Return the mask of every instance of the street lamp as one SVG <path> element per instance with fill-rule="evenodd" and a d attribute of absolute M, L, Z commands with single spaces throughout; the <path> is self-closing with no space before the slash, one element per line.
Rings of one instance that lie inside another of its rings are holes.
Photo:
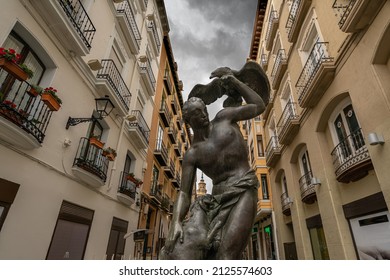
<path fill-rule="evenodd" d="M 95 99 L 97 116 L 96 117 L 93 115 L 89 118 L 75 118 L 69 117 L 66 125 L 66 129 L 70 128 L 68 127 L 70 126 L 74 126 L 80 123 L 87 122 L 95 121 L 96 120 L 100 120 L 108 116 L 115 107 L 107 95 L 104 97 Z"/>

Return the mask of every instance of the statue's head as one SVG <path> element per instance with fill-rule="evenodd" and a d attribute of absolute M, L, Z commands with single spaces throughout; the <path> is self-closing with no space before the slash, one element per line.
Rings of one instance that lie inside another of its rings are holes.
<path fill-rule="evenodd" d="M 185 122 L 191 126 L 192 128 L 196 128 L 200 126 L 204 126 L 209 123 L 207 108 L 203 100 L 197 97 L 191 97 L 184 103 L 182 111 L 182 115 Z"/>

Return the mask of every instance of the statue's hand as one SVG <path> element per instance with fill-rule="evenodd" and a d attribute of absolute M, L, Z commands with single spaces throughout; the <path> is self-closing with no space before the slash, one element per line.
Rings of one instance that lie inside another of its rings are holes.
<path fill-rule="evenodd" d="M 183 242 L 184 233 L 183 232 L 182 226 L 180 222 L 176 222 L 172 224 L 172 225 L 165 243 L 165 247 L 168 252 L 172 252 L 173 249 L 178 238 L 181 243 Z"/>

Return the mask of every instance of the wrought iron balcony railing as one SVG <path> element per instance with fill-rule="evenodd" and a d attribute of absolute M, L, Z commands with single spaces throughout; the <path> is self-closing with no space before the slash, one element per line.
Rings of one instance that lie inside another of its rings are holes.
<path fill-rule="evenodd" d="M 57 0 L 70 20 L 76 31 L 88 49 L 91 49 L 91 44 L 95 34 L 96 30 L 93 24 L 80 0 Z"/>
<path fill-rule="evenodd" d="M 161 43 L 160 39 L 158 35 L 157 28 L 154 22 L 155 21 L 150 20 L 149 22 L 148 20 L 147 27 L 148 29 L 152 34 L 158 50 L 160 49 Z"/>
<path fill-rule="evenodd" d="M 273 167 L 277 162 L 280 158 L 281 154 L 281 149 L 278 138 L 277 136 L 272 136 L 270 139 L 270 140 L 267 145 L 265 153 L 266 158 L 266 162 L 267 166 Z"/>
<path fill-rule="evenodd" d="M 289 197 L 287 192 L 283 192 L 285 193 L 282 193 L 281 198 L 282 211 L 284 215 L 289 216 L 291 215 L 291 207 L 292 201 L 290 197 Z"/>
<path fill-rule="evenodd" d="M 139 110 L 132 110 L 131 114 L 135 116 L 137 118 L 133 121 L 130 121 L 129 124 L 130 127 L 135 127 L 140 131 L 144 138 L 146 142 L 149 142 L 150 130 L 142 114 Z"/>
<path fill-rule="evenodd" d="M 148 59 L 144 62 L 140 62 L 140 66 L 141 72 L 142 73 L 146 74 L 153 89 L 154 91 L 156 84 L 156 80 L 152 69 L 151 64 L 149 59 Z"/>
<path fill-rule="evenodd" d="M 278 24 L 279 20 L 278 14 L 276 10 L 272 10 L 270 13 L 270 16 L 268 20 L 266 36 L 265 37 L 266 46 L 267 50 L 270 50 L 272 45 L 273 40 L 276 30 L 276 25 Z"/>
<path fill-rule="evenodd" d="M 137 191 L 136 190 L 137 186 L 136 183 L 132 182 L 129 178 L 130 173 L 129 173 L 122 171 L 121 174 L 121 178 L 119 184 L 118 192 L 122 193 L 135 200 Z"/>
<path fill-rule="evenodd" d="M 153 198 L 158 202 L 161 203 L 162 199 L 162 185 L 158 184 L 152 184 L 152 187 L 149 194 Z"/>
<path fill-rule="evenodd" d="M 22 129 L 27 133 L 32 135 L 39 143 L 43 142 L 45 136 L 45 132 L 49 124 L 52 114 L 52 112 L 46 104 L 41 99 L 40 95 L 35 96 L 31 94 L 32 87 L 28 82 L 15 80 L 3 68 L 0 68 L 0 88 L 5 91 L 0 92 L 0 115 Z"/>
<path fill-rule="evenodd" d="M 277 124 L 279 141 L 282 144 L 286 144 L 286 145 L 290 143 L 296 135 L 299 129 L 299 117 L 297 113 L 296 114 L 296 109 L 297 107 L 295 102 L 294 102 L 289 101 L 286 105 L 279 119 Z"/>
<path fill-rule="evenodd" d="M 137 24 L 135 18 L 134 12 L 128 0 L 126 0 L 121 3 L 117 5 L 116 9 L 118 14 L 123 14 L 126 20 L 127 29 L 130 31 L 134 39 L 138 50 L 139 50 L 141 39 L 141 35 Z"/>
<path fill-rule="evenodd" d="M 300 75 L 296 84 L 298 91 L 298 96 L 299 94 L 298 100 L 301 105 L 304 98 L 305 98 L 309 87 L 314 79 L 320 68 L 323 63 L 333 62 L 333 57 L 328 56 L 327 48 L 328 42 L 317 42 L 313 47 L 307 60 Z"/>
<path fill-rule="evenodd" d="M 286 28 L 288 35 L 288 41 L 293 43 L 296 39 L 300 29 L 300 25 L 301 25 L 309 8 L 312 1 L 313 0 L 293 0 L 290 9 L 285 28 Z"/>
<path fill-rule="evenodd" d="M 163 99 L 159 110 L 159 112 L 160 116 L 165 126 L 165 127 L 169 127 L 171 122 L 172 117 L 172 113 L 170 111 L 166 101 L 164 100 Z"/>
<path fill-rule="evenodd" d="M 115 64 L 113 60 L 109 59 L 103 59 L 101 62 L 103 68 L 99 70 L 97 74 L 97 78 L 106 80 L 115 93 L 117 97 L 128 112 L 129 109 L 130 102 L 131 98 L 131 94 L 130 91 L 125 83 L 121 74 Z"/>
<path fill-rule="evenodd" d="M 279 49 L 275 60 L 274 66 L 273 66 L 271 74 L 272 86 L 273 89 L 278 89 L 282 78 L 286 70 L 287 66 L 287 58 L 284 49 Z"/>
<path fill-rule="evenodd" d="M 102 149 L 90 144 L 89 138 L 82 137 L 80 140 L 76 156 L 74 160 L 73 166 L 76 166 L 88 172 L 93 174 L 99 178 L 104 182 L 106 181 L 107 177 L 107 173 L 109 162 L 108 158 L 102 155 L 103 149 Z"/>
<path fill-rule="evenodd" d="M 301 199 L 304 202 L 309 204 L 314 203 L 314 202 L 316 198 L 315 188 L 311 181 L 313 177 L 312 173 L 310 170 L 309 172 L 303 175 L 299 180 L 300 189 Z"/>
<path fill-rule="evenodd" d="M 372 165 L 368 150 L 366 145 L 364 139 L 361 129 L 359 129 L 348 136 L 335 147 L 331 153 L 336 176 L 338 181 L 347 183 L 351 181 L 355 181 L 367 175 L 368 170 L 372 169 Z"/>
<path fill-rule="evenodd" d="M 168 153 L 167 149 L 162 140 L 163 139 L 157 139 L 156 146 L 154 152 L 154 154 L 158 161 L 159 161 L 160 165 L 165 166 L 168 164 Z"/>
<path fill-rule="evenodd" d="M 173 86 L 170 78 L 170 73 L 169 69 L 166 69 L 164 75 L 164 83 L 166 87 L 168 95 L 171 95 L 172 93 Z"/>
<path fill-rule="evenodd" d="M 262 54 L 261 57 L 260 64 L 261 66 L 264 70 L 265 71 L 267 70 L 268 64 L 268 55 L 266 54 Z"/>

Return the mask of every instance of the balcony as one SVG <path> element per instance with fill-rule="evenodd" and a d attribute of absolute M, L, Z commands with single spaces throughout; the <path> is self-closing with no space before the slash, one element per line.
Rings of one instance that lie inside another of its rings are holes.
<path fill-rule="evenodd" d="M 177 131 L 174 125 L 172 123 L 169 127 L 168 131 L 168 135 L 170 140 L 172 144 L 176 144 L 177 142 Z"/>
<path fill-rule="evenodd" d="M 169 179 L 173 179 L 175 176 L 175 166 L 173 161 L 172 158 L 169 162 L 169 166 L 168 164 L 164 166 L 163 167 L 164 172 L 167 176 Z"/>
<path fill-rule="evenodd" d="M 287 60 L 286 56 L 285 51 L 284 49 L 279 49 L 277 54 L 273 68 L 271 74 L 272 85 L 272 89 L 277 90 L 278 90 L 279 87 L 284 74 L 285 74 L 287 67 Z"/>
<path fill-rule="evenodd" d="M 171 95 L 173 90 L 173 86 L 170 78 L 170 71 L 167 69 L 166 68 L 163 79 L 164 80 L 164 84 L 166 88 L 167 94 L 170 95 Z"/>
<path fill-rule="evenodd" d="M 137 186 L 135 183 L 128 179 L 129 175 L 129 173 L 125 172 L 121 172 L 121 177 L 117 194 L 117 199 L 123 203 L 128 206 L 130 206 L 135 203 L 137 191 Z"/>
<path fill-rule="evenodd" d="M 275 91 L 271 91 L 270 94 L 269 102 L 268 103 L 263 113 L 262 114 L 263 119 L 267 119 L 270 113 L 271 112 L 274 105 L 274 99 Z"/>
<path fill-rule="evenodd" d="M 290 197 L 288 196 L 287 192 L 284 192 L 281 196 L 282 213 L 287 216 L 290 216 L 291 214 L 291 209 L 292 201 Z"/>
<path fill-rule="evenodd" d="M 0 68 L 0 88 L 4 89 L 8 87 L 8 89 L 3 91 L 4 95 L 0 93 L 0 139 L 20 148 L 27 150 L 35 149 L 40 147 L 44 140 L 46 130 L 50 122 L 52 112 L 46 104 L 41 100 L 41 96 L 39 95 L 35 97 L 31 93 L 31 85 L 26 82 L 17 81 L 10 77 L 6 71 Z M 14 80 L 11 84 L 8 82 Z"/>
<path fill-rule="evenodd" d="M 317 197 L 316 196 L 315 186 L 316 185 L 312 184 L 312 180 L 313 176 L 311 171 L 308 172 L 308 173 L 302 176 L 299 180 L 301 198 L 302 202 L 306 203 L 307 204 L 312 204 L 316 201 Z"/>
<path fill-rule="evenodd" d="M 344 183 L 355 182 L 368 175 L 368 171 L 372 170 L 373 168 L 372 162 L 367 149 L 361 129 L 359 129 L 348 136 L 335 147 L 331 153 L 333 161 L 333 165 L 335 170 L 336 177 L 338 181 Z"/>
<path fill-rule="evenodd" d="M 161 166 L 166 166 L 168 163 L 168 154 L 166 146 L 164 144 L 161 139 L 157 139 L 157 143 L 156 147 L 154 151 L 154 155 L 157 160 Z"/>
<path fill-rule="evenodd" d="M 177 115 L 178 111 L 178 107 L 177 102 L 173 97 L 171 100 L 171 107 L 173 115 Z"/>
<path fill-rule="evenodd" d="M 181 185 L 181 180 L 180 171 L 179 173 L 177 170 L 176 175 L 171 181 L 174 187 L 178 189 L 180 189 Z"/>
<path fill-rule="evenodd" d="M 146 60 L 147 61 L 141 62 L 139 63 L 139 67 L 142 80 L 147 90 L 147 91 L 151 97 L 154 96 L 155 92 L 156 81 L 151 65 L 150 61 L 147 57 Z"/>
<path fill-rule="evenodd" d="M 161 206 L 161 208 L 167 212 L 169 212 L 170 204 L 170 200 L 167 194 L 164 193 L 162 197 Z"/>
<path fill-rule="evenodd" d="M 180 157 L 182 152 L 182 144 L 179 140 L 178 143 L 172 146 L 174 146 L 174 149 L 176 156 Z"/>
<path fill-rule="evenodd" d="M 268 67 L 268 56 L 267 54 L 263 54 L 261 55 L 260 64 L 264 71 L 266 71 Z"/>
<path fill-rule="evenodd" d="M 147 32 L 149 36 L 149 41 L 152 48 L 156 56 L 158 56 L 160 51 L 161 43 L 158 33 L 156 25 L 154 21 L 155 20 L 148 20 L 147 25 Z"/>
<path fill-rule="evenodd" d="M 61 43 L 61 44 L 67 51 L 71 51 L 80 56 L 84 56 L 90 53 L 91 46 L 96 30 L 93 24 L 80 0 L 48 0 L 44 1 L 30 1 L 31 5 L 37 10 L 50 29 Z"/>
<path fill-rule="evenodd" d="M 315 106 L 321 98 L 334 79 L 335 69 L 336 68 L 333 62 L 333 57 L 330 57 L 327 52 L 327 47 L 328 43 L 324 42 L 317 42 L 313 47 L 296 84 L 298 95 L 298 103 L 303 108 Z"/>
<path fill-rule="evenodd" d="M 288 102 L 285 107 L 279 120 L 277 124 L 278 130 L 278 135 L 279 143 L 282 144 L 286 145 L 290 144 L 299 131 L 300 124 L 299 117 L 296 113 L 296 103 L 294 102 Z"/>
<path fill-rule="evenodd" d="M 121 74 L 117 68 L 113 60 L 109 59 L 104 59 L 101 61 L 103 68 L 97 72 L 97 82 L 96 84 L 103 96 L 108 95 L 113 103 L 115 107 L 120 113 L 123 116 L 127 115 L 129 109 L 131 97 L 131 93 L 123 79 Z"/>
<path fill-rule="evenodd" d="M 278 138 L 277 136 L 272 136 L 270 139 L 269 143 L 267 144 L 266 151 L 266 165 L 270 167 L 274 167 L 280 158 L 281 156 L 281 149 Z"/>
<path fill-rule="evenodd" d="M 335 0 L 332 6 L 334 10 L 339 21 L 338 25 L 340 29 L 344 32 L 349 33 L 357 32 L 363 29 L 369 25 L 374 19 L 378 12 L 382 6 L 386 1 L 384 0 L 368 1 L 370 0 Z"/>
<path fill-rule="evenodd" d="M 153 184 L 149 194 L 151 198 L 155 203 L 160 204 L 161 204 L 162 200 L 162 189 L 163 185 L 159 184 L 157 185 Z"/>
<path fill-rule="evenodd" d="M 276 10 L 274 10 L 270 12 L 270 15 L 268 20 L 266 36 L 265 37 L 265 44 L 266 50 L 270 51 L 272 48 L 273 41 L 277 30 L 278 29 L 279 19 L 278 15 Z"/>
<path fill-rule="evenodd" d="M 130 134 L 132 140 L 136 145 L 139 149 L 145 149 L 148 147 L 150 132 L 150 130 L 142 114 L 139 110 L 134 110 L 130 113 L 135 117 L 135 121 L 129 121 L 128 124 L 128 130 Z"/>
<path fill-rule="evenodd" d="M 145 12 L 147 8 L 148 2 L 148 0 L 138 0 L 139 3 L 142 10 L 143 11 Z"/>
<path fill-rule="evenodd" d="M 179 131 L 182 130 L 183 121 L 182 120 L 180 116 L 177 116 L 176 120 L 176 124 Z"/>
<path fill-rule="evenodd" d="M 162 100 L 162 102 L 159 110 L 159 114 L 162 121 L 165 127 L 169 127 L 171 122 L 172 116 L 168 106 L 165 100 Z"/>
<path fill-rule="evenodd" d="M 139 29 L 136 22 L 134 12 L 128 0 L 126 0 L 116 6 L 116 17 L 125 37 L 130 49 L 133 54 L 138 54 L 140 49 L 141 35 Z"/>
<path fill-rule="evenodd" d="M 76 156 L 74 160 L 72 170 L 75 175 L 76 176 L 89 185 L 95 187 L 99 187 L 104 185 L 106 181 L 109 161 L 106 157 L 102 155 L 102 149 L 95 146 L 91 145 L 89 139 L 84 137 L 80 139 L 80 140 Z"/>
<path fill-rule="evenodd" d="M 312 0 L 293 0 L 292 4 L 291 5 L 290 10 L 286 24 L 286 28 L 288 35 L 288 40 L 291 44 L 295 42 L 297 38 L 303 22 L 311 4 Z"/>

